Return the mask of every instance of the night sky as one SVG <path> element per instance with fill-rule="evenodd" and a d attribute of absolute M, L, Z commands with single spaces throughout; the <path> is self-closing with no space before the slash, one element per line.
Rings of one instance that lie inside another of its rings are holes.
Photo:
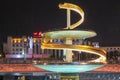
<path fill-rule="evenodd" d="M 66 27 L 66 10 L 58 8 L 58 4 L 61 3 L 67 2 L 75 4 L 79 6 L 84 10 L 85 14 L 85 21 L 76 29 L 89 29 L 95 31 L 97 34 L 97 36 L 88 40 L 97 42 L 100 42 L 100 45 L 105 46 L 110 46 L 108 45 L 116 46 L 120 46 L 120 1 L 118 0 L 1 0 L 0 3 L 0 37 L 3 41 L 4 39 L 4 38 L 11 35 L 12 36 L 33 35 L 32 34 L 33 32 L 40 31 L 44 32 L 49 30 L 60 29 Z M 80 17 L 78 13 L 72 12 L 71 16 L 72 22 L 72 23 L 77 22 Z"/>

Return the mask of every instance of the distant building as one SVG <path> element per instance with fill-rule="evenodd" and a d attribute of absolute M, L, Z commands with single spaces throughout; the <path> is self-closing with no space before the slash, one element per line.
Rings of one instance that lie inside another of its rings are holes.
<path fill-rule="evenodd" d="M 33 44 L 31 50 L 30 49 L 30 42 L 29 38 L 25 36 L 17 38 L 15 38 L 10 36 L 8 37 L 7 38 L 7 42 L 5 43 L 3 43 L 3 51 L 5 55 L 5 57 L 8 61 L 13 59 L 28 60 L 34 59 L 47 58 L 51 55 L 47 54 L 42 53 L 42 51 L 40 43 L 41 39 L 39 38 L 33 38 Z"/>
<path fill-rule="evenodd" d="M 120 46 L 109 46 L 105 47 L 100 47 L 103 49 L 107 52 L 115 51 L 119 51 L 120 53 Z"/>
<path fill-rule="evenodd" d="M 20 38 L 16 38 L 9 36 L 7 39 L 7 43 L 3 43 L 3 49 L 4 53 L 9 54 L 26 54 L 24 53 L 28 54 L 28 48 L 30 47 L 29 42 L 29 41 L 28 37 L 24 36 Z M 40 54 L 41 53 L 40 46 L 40 39 L 38 38 L 33 38 L 33 53 Z"/>
<path fill-rule="evenodd" d="M 12 61 L 12 59 L 16 59 L 20 60 L 19 59 L 23 61 L 26 60 L 33 60 L 31 59 L 35 60 L 45 58 L 43 59 L 47 58 L 51 58 L 50 57 L 55 59 L 62 60 L 63 60 L 64 56 L 63 54 L 63 50 L 59 50 L 47 49 L 41 49 L 41 38 L 43 38 L 39 35 L 42 33 L 36 33 L 38 32 L 34 33 L 33 37 L 28 37 L 24 36 L 20 37 L 17 38 L 17 37 L 8 36 L 7 38 L 7 42 L 5 43 L 3 43 L 3 52 L 5 53 L 5 57 L 7 60 L 8 61 Z M 76 39 L 77 40 L 72 40 L 72 43 L 75 45 L 86 45 L 93 46 L 97 48 L 99 47 L 99 43 L 97 42 L 91 42 L 86 40 Z M 54 39 L 55 40 L 51 40 L 53 41 L 49 43 L 52 43 L 63 44 L 64 42 L 64 40 Z M 76 56 L 77 58 L 79 54 L 77 52 L 77 56 L 75 55 L 74 54 L 74 59 Z"/>
<path fill-rule="evenodd" d="M 120 46 L 114 46 L 110 47 L 112 46 L 109 46 L 105 47 L 100 47 L 105 50 L 107 54 L 106 53 L 107 61 L 107 62 L 111 64 L 112 63 L 120 63 Z"/>
<path fill-rule="evenodd" d="M 62 58 L 63 54 L 62 56 L 62 50 L 53 50 L 45 49 L 41 49 L 41 37 L 39 36 L 40 37 L 35 36 L 35 38 L 33 35 L 33 38 L 31 37 L 32 40 L 30 42 L 30 38 L 25 36 L 20 37 L 16 37 L 8 36 L 7 38 L 7 42 L 3 43 L 3 51 L 5 55 L 5 59 L 6 58 L 8 62 L 17 60 L 22 61 L 26 60 L 29 61 L 27 60 L 31 61 L 33 59 L 35 60 L 49 58 L 52 54 L 52 57 L 57 59 Z M 57 54 L 54 53 L 59 53 Z"/>

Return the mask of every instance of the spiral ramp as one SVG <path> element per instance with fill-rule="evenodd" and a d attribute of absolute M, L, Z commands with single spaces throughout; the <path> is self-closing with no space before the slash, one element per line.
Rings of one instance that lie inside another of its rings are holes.
<path fill-rule="evenodd" d="M 96 32 L 90 31 L 76 30 L 72 30 L 81 24 L 84 20 L 84 12 L 79 6 L 69 3 L 65 3 L 63 4 L 59 4 L 59 8 L 64 9 L 71 10 L 77 12 L 79 15 L 80 13 L 81 19 L 79 20 L 75 23 L 66 27 L 65 30 L 53 31 L 43 33 L 43 37 L 41 42 L 42 46 L 41 45 L 42 49 L 53 49 L 60 50 L 75 51 L 79 51 L 86 52 L 92 54 L 94 54 L 100 56 L 96 59 L 88 61 L 89 62 L 99 62 L 106 63 L 106 52 L 100 48 L 96 48 L 91 46 L 83 45 L 73 45 L 72 42 L 73 39 L 84 39 L 93 37 L 97 35 Z M 69 43 L 60 44 L 50 43 L 55 39 L 67 40 L 65 41 Z M 69 52 L 68 54 L 70 54 Z"/>

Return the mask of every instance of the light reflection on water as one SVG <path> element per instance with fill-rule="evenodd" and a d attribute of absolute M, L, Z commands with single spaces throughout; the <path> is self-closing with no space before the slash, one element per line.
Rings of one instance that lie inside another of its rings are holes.
<path fill-rule="evenodd" d="M 59 64 L 55 65 L 57 64 L 51 65 L 41 65 L 35 64 L 37 65 L 33 65 L 39 68 L 41 68 L 49 71 L 63 73 L 75 73 L 88 71 L 93 70 L 100 67 L 104 66 L 104 64 L 86 64 L 74 65 L 70 64 L 68 65 L 62 64 L 64 65 L 57 65 Z"/>

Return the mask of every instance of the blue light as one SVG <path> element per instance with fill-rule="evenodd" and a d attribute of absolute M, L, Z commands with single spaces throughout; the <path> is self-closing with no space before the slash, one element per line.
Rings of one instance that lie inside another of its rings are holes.
<path fill-rule="evenodd" d="M 53 65 L 40 65 L 36 64 L 38 65 L 33 65 L 39 68 L 41 68 L 49 71 L 63 73 L 75 73 L 84 72 L 96 69 L 97 68 L 104 66 L 104 64 L 88 64 L 74 65 L 70 64 L 68 65 L 62 64 L 64 65 L 55 65 L 57 64 Z"/>

